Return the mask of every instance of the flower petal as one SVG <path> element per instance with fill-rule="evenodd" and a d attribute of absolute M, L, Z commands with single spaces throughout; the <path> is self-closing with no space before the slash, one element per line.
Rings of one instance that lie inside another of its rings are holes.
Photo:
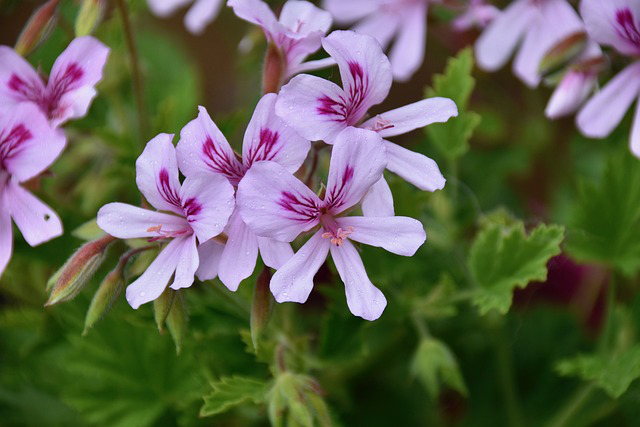
<path fill-rule="evenodd" d="M 66 143 L 64 133 L 51 128 L 48 122 L 37 107 L 32 104 L 24 103 L 9 109 L 0 109 L 0 170 L 4 169 L 20 182 L 33 178 L 49 167 L 61 153 Z"/>
<path fill-rule="evenodd" d="M 260 254 L 265 265 L 272 268 L 277 269 L 286 263 L 294 254 L 290 244 L 285 242 L 281 242 L 267 237 L 257 237 L 257 241 Z"/>
<path fill-rule="evenodd" d="M 360 256 L 356 249 L 350 241 L 345 240 L 341 246 L 330 245 L 331 254 L 337 270 L 345 286 L 347 304 L 352 314 L 366 320 L 373 321 L 380 317 L 386 306 L 387 302 L 385 297 L 380 290 L 373 285 L 368 277 Z"/>
<path fill-rule="evenodd" d="M 22 102 L 38 102 L 45 91 L 45 86 L 40 77 L 29 63 L 21 56 L 8 46 L 0 46 L 0 95 L 3 100 L 3 105 L 7 107 Z"/>
<path fill-rule="evenodd" d="M 149 210 L 122 203 L 109 203 L 101 208 L 98 212 L 97 217 L 97 223 L 100 228 L 109 234 L 120 239 L 148 238 L 163 237 L 160 233 L 171 234 L 191 229 L 186 219 L 177 216 Z"/>
<path fill-rule="evenodd" d="M 357 33 L 368 35 L 374 37 L 384 49 L 386 49 L 397 32 L 401 22 L 401 15 L 390 11 L 388 12 L 381 10 L 368 16 L 351 29 Z"/>
<path fill-rule="evenodd" d="M 402 25 L 400 26 L 399 33 L 390 52 L 389 59 L 391 63 L 394 78 L 398 81 L 405 81 L 409 80 L 422 64 L 424 58 L 426 42 L 427 18 L 427 2 L 418 2 L 413 5 L 404 9 L 401 18 Z"/>
<path fill-rule="evenodd" d="M 349 24 L 375 12 L 381 7 L 381 2 L 378 0 L 351 0 L 347 1 L 343 0 L 324 0 L 322 4 L 323 8 L 332 14 L 337 24 Z"/>
<path fill-rule="evenodd" d="M 315 275 L 326 259 L 329 250 L 330 242 L 322 237 L 322 231 L 318 231 L 273 275 L 270 284 L 270 289 L 277 302 L 293 302 L 304 303 L 307 299 L 313 287 L 313 280 Z"/>
<path fill-rule="evenodd" d="M 635 116 L 634 117 L 631 134 L 630 141 L 630 147 L 632 154 L 636 157 L 640 158 L 640 99 L 639 99 L 636 106 Z"/>
<path fill-rule="evenodd" d="M 211 280 L 217 277 L 222 254 L 225 246 L 212 239 L 199 245 L 198 249 L 199 265 L 195 275 L 202 281 Z"/>
<path fill-rule="evenodd" d="M 130 285 L 126 288 L 126 299 L 132 308 L 137 309 L 141 305 L 154 300 L 160 296 L 166 288 L 177 267 L 183 252 L 186 247 L 193 244 L 192 238 L 186 237 L 173 239 L 166 245 L 142 275 Z"/>
<path fill-rule="evenodd" d="M 372 246 L 380 247 L 392 253 L 404 256 L 413 256 L 426 239 L 426 234 L 423 226 L 421 222 L 412 218 L 406 217 L 394 217 L 347 217 L 335 219 L 339 226 L 344 230 L 352 228 L 349 239 Z"/>
<path fill-rule="evenodd" d="M 275 107 L 277 115 L 281 118 L 301 136 L 312 141 L 322 140 L 331 144 L 335 138 L 347 125 L 346 95 L 340 87 L 333 83 L 318 77 L 303 74 L 296 76 L 287 84 L 281 88 Z"/>
<path fill-rule="evenodd" d="M 332 17 L 330 13 L 318 7 L 307 1 L 287 1 L 283 6 L 279 17 L 279 21 L 284 27 L 293 32 L 302 35 L 306 35 L 315 32 L 320 32 L 325 33 L 330 29 L 332 22 Z M 320 45 L 318 44 L 317 49 L 319 49 Z"/>
<path fill-rule="evenodd" d="M 628 55 L 636 56 L 640 54 L 640 31 L 638 26 L 640 22 L 640 3 L 635 0 L 583 0 L 580 4 L 580 12 L 591 37 L 600 44 L 612 46 L 622 53 Z"/>
<path fill-rule="evenodd" d="M 534 87 L 539 84 L 541 77 L 539 71 L 540 63 L 546 54 L 557 44 L 571 35 L 580 32 L 584 32 L 583 24 L 573 7 L 564 0 L 547 0 L 539 5 L 535 20 L 527 32 L 523 43 L 514 61 L 513 66 L 514 73 L 526 84 L 530 87 Z"/>
<path fill-rule="evenodd" d="M 191 235 L 180 239 L 185 241 L 181 248 L 173 282 L 170 287 L 175 290 L 190 287 L 194 281 L 194 277 L 199 265 L 199 254 L 197 248 L 195 235 Z"/>
<path fill-rule="evenodd" d="M 78 118 L 85 115 L 92 99 L 96 92 L 93 87 L 102 79 L 102 73 L 109 54 L 109 48 L 95 38 L 90 36 L 75 38 L 56 60 L 52 68 L 47 87 L 49 102 L 50 115 L 56 126 L 70 118 Z"/>
<path fill-rule="evenodd" d="M 245 132 L 242 157 L 244 166 L 249 169 L 255 162 L 266 160 L 277 162 L 290 172 L 294 173 L 298 170 L 306 158 L 310 148 L 310 142 L 299 135 L 279 117 L 275 114 L 276 94 L 271 93 L 264 96 L 259 102 Z"/>
<path fill-rule="evenodd" d="M 13 246 L 13 240 L 11 218 L 9 212 L 3 209 L 0 209 L 0 277 L 1 277 L 11 258 Z M 0 193 L 0 198 L 3 196 Z"/>
<path fill-rule="evenodd" d="M 184 20 L 186 28 L 193 34 L 197 35 L 202 33 L 206 27 L 208 25 L 213 22 L 220 12 L 223 0 L 196 0 L 193 5 L 186 14 Z"/>
<path fill-rule="evenodd" d="M 306 186 L 277 163 L 271 162 L 258 162 L 247 173 L 239 185 L 236 199 L 239 210 L 245 222 L 256 235 L 273 238 L 280 241 L 290 242 L 296 238 L 299 234 L 312 228 L 318 224 L 319 209 L 322 204 L 321 200 Z"/>
<path fill-rule="evenodd" d="M 622 119 L 632 103 L 637 97 L 640 90 L 640 61 L 628 66 L 615 77 L 608 82 L 601 91 L 596 93 L 584 106 L 578 114 L 576 119 L 578 127 L 584 135 L 594 138 L 603 138 L 609 135 Z"/>
<path fill-rule="evenodd" d="M 394 216 L 394 205 L 392 193 L 387 182 L 384 177 L 371 187 L 362 200 L 362 210 L 364 216 L 385 217 Z"/>
<path fill-rule="evenodd" d="M 444 188 L 446 180 L 441 174 L 437 164 L 431 159 L 419 153 L 414 152 L 385 140 L 385 146 L 388 160 L 387 169 L 401 177 L 422 190 L 432 192 Z"/>
<path fill-rule="evenodd" d="M 193 0 L 147 0 L 149 8 L 154 15 L 161 17 L 167 17 L 173 13 L 182 6 L 186 5 Z"/>
<path fill-rule="evenodd" d="M 332 152 L 325 199 L 326 205 L 333 215 L 341 213 L 360 202 L 360 201 L 373 185 L 381 179 L 387 162 L 383 141 L 379 135 L 371 131 L 351 127 L 344 130 L 337 138 Z"/>
<path fill-rule="evenodd" d="M 321 42 L 324 48 L 336 61 L 340 70 L 343 88 L 346 96 L 347 114 L 346 119 L 348 125 L 354 125 L 362 118 L 371 106 L 381 103 L 387 97 L 392 81 L 391 66 L 378 41 L 372 37 L 350 31 L 334 31 Z"/>
<path fill-rule="evenodd" d="M 384 138 L 406 133 L 416 129 L 424 127 L 434 123 L 442 123 L 458 115 L 458 110 L 455 102 L 448 98 L 434 97 L 420 101 L 377 115 L 373 118 L 366 121 L 360 127 L 373 130 Z"/>
<path fill-rule="evenodd" d="M 555 119 L 572 114 L 577 111 L 582 104 L 595 87 L 597 80 L 597 74 L 578 70 L 569 70 L 554 91 L 545 110 L 545 114 L 548 118 Z"/>
<path fill-rule="evenodd" d="M 219 278 L 228 289 L 235 292 L 238 288 L 240 282 L 250 276 L 254 272 L 258 254 L 258 246 L 255 234 L 246 226 L 237 210 L 236 210 L 230 219 L 227 231 L 228 239 L 221 257 L 218 273 Z"/>
<path fill-rule="evenodd" d="M 536 16 L 537 10 L 535 4 L 527 0 L 516 0 L 509 5 L 501 14 L 488 25 L 476 42 L 475 47 L 476 59 L 479 67 L 487 71 L 496 71 L 506 64 L 516 47 Z"/>
<path fill-rule="evenodd" d="M 276 17 L 269 7 L 264 1 L 258 0 L 228 0 L 227 5 L 232 8 L 234 12 L 239 18 L 261 27 L 265 33 L 266 37 L 271 40 L 278 24 Z"/>
<path fill-rule="evenodd" d="M 235 187 L 244 174 L 244 168 L 235 155 L 227 140 L 212 120 L 205 108 L 200 105 L 198 117 L 190 122 L 181 130 L 180 139 L 176 149 L 181 172 L 186 176 L 199 173 L 219 173 L 228 179 Z"/>
<path fill-rule="evenodd" d="M 180 199 L 180 186 L 175 148 L 172 143 L 173 135 L 167 134 L 160 134 L 148 142 L 143 152 L 136 161 L 136 184 L 149 203 L 158 210 L 171 211 L 179 215 L 183 215 L 182 203 Z"/>
<path fill-rule="evenodd" d="M 4 195 L 4 201 L 12 218 L 21 232 L 24 238 L 30 246 L 36 246 L 40 244 L 62 235 L 63 231 L 61 220 L 58 216 L 52 209 L 19 185 L 13 182 L 9 182 L 5 186 L 3 191 Z"/>
<path fill-rule="evenodd" d="M 234 209 L 234 190 L 230 183 L 222 176 L 211 174 L 199 174 L 187 177 L 183 183 L 180 193 L 180 197 L 185 216 L 190 225 L 200 242 L 204 242 L 221 233 L 224 229 Z"/>

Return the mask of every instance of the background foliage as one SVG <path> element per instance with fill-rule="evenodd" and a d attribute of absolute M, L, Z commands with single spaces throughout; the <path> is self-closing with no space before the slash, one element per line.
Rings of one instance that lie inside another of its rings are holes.
<path fill-rule="evenodd" d="M 141 61 L 150 130 L 140 129 L 131 84 L 129 63 L 119 15 L 110 9 L 95 34 L 113 50 L 89 116 L 66 127 L 70 145 L 47 177 L 34 184 L 36 193 L 62 215 L 66 235 L 33 250 L 17 237 L 13 260 L 0 281 L 0 426 L 118 426 L 279 425 L 536 426 L 637 425 L 640 404 L 640 368 L 638 272 L 640 268 L 640 163 L 627 152 L 628 122 L 605 141 L 590 141 L 578 135 L 571 118 L 551 123 L 542 116 L 548 90 L 529 91 L 506 71 L 489 76 L 474 69 L 470 35 L 455 35 L 443 21 L 431 23 L 426 63 L 410 83 L 394 85 L 390 98 L 373 113 L 420 99 L 422 94 L 452 97 L 462 112 L 457 119 L 409 135 L 400 142 L 437 159 L 449 183 L 442 192 L 424 193 L 389 175 L 398 214 L 418 218 L 426 225 L 428 241 L 413 258 L 402 258 L 368 246 L 361 250 L 371 280 L 388 296 L 389 304 L 381 320 L 370 323 L 354 317 L 347 311 L 343 288 L 332 265 L 321 268 L 309 303 L 275 305 L 267 329 L 251 337 L 251 305 L 259 268 L 233 295 L 217 281 L 196 284 L 175 298 L 162 317 L 149 304 L 134 312 L 120 296 L 109 315 L 85 331 L 85 314 L 100 282 L 126 248 L 115 245 L 97 275 L 72 302 L 44 308 L 47 280 L 85 239 L 96 237 L 91 222 L 100 206 L 111 201 L 140 203 L 133 165 L 147 139 L 158 132 L 175 132 L 196 115 L 196 105 L 204 104 L 236 147 L 259 95 L 260 69 L 265 45 L 258 31 L 243 24 L 227 9 L 200 39 L 182 31 L 181 15 L 164 22 L 151 17 L 142 1 L 129 1 Z M 62 2 L 63 18 L 44 45 L 28 58 L 46 71 L 70 40 L 79 5 L 70 0 Z M 0 1 L 0 42 L 11 45 L 35 4 L 31 2 Z M 150 257 L 140 256 L 128 273 L 138 274 Z M 247 53 L 236 49 L 244 34 L 253 46 Z M 337 70 L 322 75 L 337 80 Z M 325 174 L 329 159 L 320 158 Z"/>

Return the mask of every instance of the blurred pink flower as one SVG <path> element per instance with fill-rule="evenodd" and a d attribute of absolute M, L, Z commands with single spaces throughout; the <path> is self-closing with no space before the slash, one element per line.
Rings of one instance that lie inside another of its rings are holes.
<path fill-rule="evenodd" d="M 9 108 L 3 107 L 0 111 L 0 277 L 11 258 L 13 241 L 11 219 L 15 222 L 28 244 L 32 246 L 38 245 L 62 234 L 62 223 L 54 211 L 22 187 L 20 184 L 38 175 L 50 166 L 62 151 L 65 145 L 64 134 L 51 128 L 45 117 L 36 106 L 30 103 L 25 103 Z"/>
<path fill-rule="evenodd" d="M 594 95 L 585 105 L 577 116 L 577 124 L 580 130 L 587 136 L 594 138 L 603 138 L 609 135 L 618 125 L 632 104 L 640 94 L 640 61 L 636 60 L 640 53 L 640 2 L 636 0 L 582 0 L 580 9 L 590 36 L 596 41 L 603 45 L 611 46 L 621 53 L 634 59 L 633 63 L 629 65 L 605 85 L 603 89 Z M 640 157 L 640 108 L 636 109 L 630 140 L 631 151 L 636 157 Z"/>
<path fill-rule="evenodd" d="M 331 144 L 343 129 L 354 126 L 372 130 L 385 138 L 403 134 L 436 122 L 444 122 L 457 115 L 457 107 L 452 100 L 445 98 L 430 98 L 383 113 L 363 122 L 369 108 L 380 103 L 387 97 L 392 82 L 391 67 L 378 42 L 370 36 L 357 34 L 352 31 L 335 31 L 322 41 L 323 47 L 338 63 L 343 87 L 318 77 L 304 74 L 295 77 L 281 89 L 276 106 L 276 113 L 302 136 L 310 140 L 322 140 Z M 445 181 L 437 165 L 432 159 L 385 140 L 388 163 L 387 168 L 422 190 L 433 191 L 443 188 Z M 366 215 L 393 215 L 393 203 L 390 190 L 384 179 L 372 189 L 371 198 L 367 197 L 363 206 Z"/>
<path fill-rule="evenodd" d="M 293 241 L 298 235 L 317 226 L 320 228 L 274 275 L 269 286 L 277 302 L 292 301 L 302 303 L 306 301 L 313 287 L 313 278 L 330 252 L 340 276 L 345 285 L 348 306 L 352 313 L 367 320 L 375 320 L 381 315 L 386 305 L 385 296 L 370 282 L 358 252 L 350 240 L 379 247 L 403 256 L 412 256 L 427 238 L 422 224 L 415 219 L 404 217 L 347 217 L 341 216 L 358 203 L 374 184 L 380 180 L 386 165 L 385 149 L 381 137 L 374 132 L 349 127 L 337 136 L 333 148 L 325 196 L 323 200 L 283 167 L 273 162 L 260 162 L 250 169 L 239 185 L 237 201 L 243 220 L 258 235 L 286 242 Z"/>
<path fill-rule="evenodd" d="M 267 94 L 259 102 L 244 135 L 242 161 L 239 161 L 228 142 L 212 120 L 204 107 L 200 107 L 200 115 L 184 127 L 177 148 L 177 156 L 181 171 L 187 177 L 199 174 L 213 174 L 225 177 L 233 186 L 237 186 L 255 163 L 265 160 L 276 162 L 291 173 L 296 172 L 304 161 L 310 148 L 310 142 L 299 136 L 278 117 L 274 113 L 276 94 Z M 201 280 L 209 280 L 218 275 L 221 281 L 232 291 L 237 290 L 240 282 L 251 275 L 254 270 L 259 250 L 265 264 L 270 267 L 278 269 L 294 254 L 290 245 L 265 237 L 258 237 L 247 227 L 238 213 L 234 211 L 226 231 L 229 239 L 224 246 L 216 242 L 208 243 L 201 247 L 201 259 L 207 259 L 197 274 Z"/>
<path fill-rule="evenodd" d="M 189 176 L 180 184 L 175 148 L 172 143 L 173 135 L 161 134 L 150 141 L 136 163 L 136 181 L 139 189 L 149 203 L 161 213 L 122 203 L 111 203 L 104 206 L 98 211 L 97 222 L 99 227 L 112 236 L 122 239 L 147 238 L 151 241 L 164 240 L 170 241 L 141 276 L 128 287 L 126 293 L 127 300 L 134 309 L 159 297 L 165 289 L 173 275 L 174 279 L 170 287 L 175 290 L 191 286 L 200 263 L 196 241 L 203 243 L 222 233 L 234 208 L 233 188 L 224 177 L 200 174 Z"/>
<path fill-rule="evenodd" d="M 513 64 L 513 71 L 524 83 L 531 87 L 536 87 L 541 79 L 539 68 L 540 63 L 546 53 L 560 41 L 575 33 L 584 32 L 584 25 L 571 5 L 565 0 L 515 0 L 504 11 L 489 24 L 479 38 L 475 46 L 476 58 L 479 67 L 487 71 L 496 71 L 505 65 L 515 50 L 520 45 Z"/>
<path fill-rule="evenodd" d="M 458 31 L 466 31 L 475 28 L 484 28 L 501 13 L 494 5 L 487 4 L 485 0 L 469 0 L 466 10 L 455 19 L 452 24 L 453 28 Z"/>
<path fill-rule="evenodd" d="M 236 15 L 240 18 L 261 27 L 268 41 L 278 47 L 282 53 L 285 61 L 284 79 L 301 72 L 323 68 L 335 64 L 331 59 L 327 59 L 303 62 L 307 56 L 317 51 L 320 47 L 321 40 L 331 26 L 332 20 L 330 14 L 306 1 L 290 0 L 285 3 L 278 19 L 265 2 L 261 0 L 228 0 L 228 6 L 232 7 Z"/>
<path fill-rule="evenodd" d="M 22 103 L 33 103 L 47 116 L 53 126 L 57 126 L 70 119 L 76 119 L 84 116 L 96 94 L 95 85 L 102 79 L 102 72 L 110 50 L 98 40 L 89 36 L 74 39 L 54 63 L 47 83 L 44 81 L 27 61 L 7 46 L 0 46 L 0 99 L 4 105 L 14 105 Z"/>
<path fill-rule="evenodd" d="M 185 27 L 193 34 L 201 34 L 208 25 L 215 20 L 220 10 L 224 0 L 147 0 L 150 9 L 156 16 L 163 17 L 167 17 L 171 15 L 178 9 L 191 3 L 193 4 L 185 15 L 184 20 Z"/>

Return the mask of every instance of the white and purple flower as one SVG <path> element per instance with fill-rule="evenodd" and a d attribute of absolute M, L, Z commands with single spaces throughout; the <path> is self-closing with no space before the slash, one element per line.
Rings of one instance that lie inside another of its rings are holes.
<path fill-rule="evenodd" d="M 173 276 L 172 289 L 189 288 L 193 283 L 195 274 L 201 264 L 197 246 L 197 240 L 201 245 L 222 233 L 234 209 L 234 189 L 224 177 L 207 174 L 194 174 L 188 177 L 180 184 L 175 148 L 172 143 L 173 135 L 161 134 L 150 141 L 136 163 L 136 181 L 139 189 L 149 203 L 160 212 L 121 203 L 110 203 L 100 209 L 97 220 L 99 227 L 112 236 L 122 239 L 146 238 L 150 241 L 167 241 L 168 243 L 142 275 L 127 288 L 126 299 L 134 309 L 159 297 Z"/>
<path fill-rule="evenodd" d="M 242 160 L 238 160 L 227 140 L 214 123 L 205 109 L 201 106 L 199 116 L 184 127 L 177 148 L 178 159 L 181 170 L 186 177 L 197 174 L 212 174 L 226 178 L 236 188 L 247 172 L 258 162 L 265 160 L 275 162 L 292 174 L 296 172 L 304 161 L 310 148 L 310 142 L 300 136 L 275 115 L 274 106 L 277 96 L 273 94 L 267 94 L 259 102 L 245 132 L 242 153 Z M 226 231 L 228 239 L 224 246 L 215 242 L 211 242 L 202 248 L 201 257 L 212 268 L 208 271 L 200 271 L 198 277 L 202 280 L 212 279 L 217 275 L 224 284 L 232 291 L 237 290 L 240 282 L 251 275 L 255 267 L 259 250 L 265 265 L 274 268 L 280 268 L 293 254 L 290 244 L 263 237 L 258 237 L 246 226 L 238 212 L 234 211 Z"/>
<path fill-rule="evenodd" d="M 64 149 L 65 139 L 63 134 L 51 128 L 44 115 L 33 104 L 26 103 L 10 108 L 1 108 L 0 113 L 0 277 L 11 258 L 13 242 L 11 218 L 13 220 L 29 245 L 36 246 L 62 234 L 62 223 L 54 211 L 22 187 L 20 184 L 37 176 L 49 167 Z"/>
<path fill-rule="evenodd" d="M 273 43 L 280 51 L 283 57 L 285 69 L 282 76 L 283 81 L 300 72 L 318 69 L 333 65 L 335 63 L 330 59 L 326 59 L 303 62 L 309 55 L 317 51 L 320 47 L 322 37 L 324 37 L 331 26 L 332 20 L 331 15 L 327 12 L 306 1 L 290 0 L 285 3 L 278 19 L 263 0 L 229 0 L 227 4 L 232 7 L 236 15 L 240 18 L 261 27 L 269 43 Z"/>
<path fill-rule="evenodd" d="M 352 313 L 367 320 L 375 320 L 381 315 L 386 305 L 385 296 L 369 280 L 359 254 L 352 241 L 379 247 L 400 255 L 412 256 L 425 241 L 426 235 L 422 224 L 415 219 L 403 217 L 347 217 L 343 215 L 358 204 L 371 187 L 381 179 L 386 165 L 385 147 L 381 137 L 376 132 L 349 127 L 337 137 L 333 148 L 325 196 L 322 200 L 310 189 L 279 164 L 267 161 L 257 163 L 247 172 L 238 189 L 237 202 L 241 216 L 250 229 L 258 235 L 285 242 L 291 242 L 302 233 L 318 227 L 311 238 L 273 276 L 269 286 L 277 302 L 291 301 L 301 303 L 306 301 L 313 287 L 313 278 L 330 252 L 345 287 L 348 307 Z"/>
<path fill-rule="evenodd" d="M 585 32 L 584 25 L 573 7 L 565 0 L 515 0 L 507 8 L 488 25 L 479 38 L 475 46 L 476 59 L 479 67 L 487 71 L 496 71 L 505 65 L 518 46 L 520 46 L 513 63 L 513 70 L 517 77 L 530 87 L 536 87 L 541 79 L 539 66 L 546 53 L 559 42 L 576 33 Z"/>
<path fill-rule="evenodd" d="M 408 81 L 422 64 L 425 53 L 427 30 L 427 17 L 428 5 L 432 3 L 439 3 L 441 0 L 324 0 L 323 5 L 333 16 L 336 22 L 340 24 L 358 23 L 351 29 L 358 33 L 374 36 L 385 49 L 394 41 L 389 53 L 394 79 L 398 81 Z"/>
<path fill-rule="evenodd" d="M 457 116 L 457 107 L 452 100 L 445 98 L 430 98 L 380 114 L 365 121 L 367 111 L 373 106 L 382 102 L 388 95 L 392 81 L 391 66 L 380 45 L 374 38 L 349 31 L 335 31 L 322 41 L 323 47 L 338 63 L 343 87 L 318 77 L 304 74 L 295 77 L 281 89 L 276 106 L 276 113 L 302 136 L 310 140 L 322 140 L 331 144 L 342 131 L 349 127 L 359 127 L 375 131 L 384 138 L 400 135 L 433 123 L 446 122 L 449 118 Z M 437 165 L 432 159 L 385 140 L 385 144 L 388 160 L 387 169 L 423 190 L 433 191 L 444 188 L 445 180 Z M 393 203 L 387 183 L 383 179 L 372 190 L 371 197 L 367 197 L 363 206 L 366 215 L 393 215 Z"/>
<path fill-rule="evenodd" d="M 611 0 L 607 1 L 591 0 L 582 0 L 580 10 L 590 35 L 594 40 L 603 45 L 611 46 L 623 55 L 633 58 L 634 62 L 629 65 L 610 81 L 584 105 L 577 117 L 578 128 L 587 136 L 594 138 L 603 138 L 607 136 L 615 129 L 629 109 L 632 103 L 640 97 L 640 62 L 638 58 L 640 54 L 640 2 L 636 0 Z M 632 127 L 630 142 L 631 151 L 636 157 L 640 157 L 640 104 L 638 104 Z"/>
<path fill-rule="evenodd" d="M 191 33 L 196 35 L 201 34 L 208 25 L 215 20 L 220 11 L 224 0 L 147 0 L 149 8 L 156 16 L 164 18 L 173 14 L 176 10 L 189 4 L 193 3 L 189 10 L 185 15 L 184 20 L 184 25 Z"/>
<path fill-rule="evenodd" d="M 56 127 L 70 119 L 76 119 L 84 116 L 96 94 L 95 85 L 102 79 L 102 72 L 110 50 L 98 40 L 90 36 L 75 38 L 63 53 L 58 57 L 53 66 L 47 82 L 42 79 L 29 63 L 12 49 L 6 46 L 0 46 L 0 98 L 4 105 L 15 105 L 23 103 L 31 103 L 38 107 L 49 119 L 51 125 Z"/>

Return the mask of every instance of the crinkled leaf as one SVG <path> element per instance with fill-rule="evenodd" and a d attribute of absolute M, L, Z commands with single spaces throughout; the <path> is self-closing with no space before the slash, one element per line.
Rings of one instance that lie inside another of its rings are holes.
<path fill-rule="evenodd" d="M 497 309 L 501 314 L 505 314 L 511 306 L 513 289 L 517 287 L 524 288 L 530 281 L 542 281 L 546 279 L 547 271 L 546 263 L 551 257 L 560 253 L 560 247 L 564 234 L 564 228 L 556 225 L 539 225 L 527 237 L 522 222 L 512 227 L 506 227 L 496 224 L 490 225 L 481 231 L 472 245 L 469 260 L 469 267 L 480 289 L 479 294 L 474 298 L 473 302 L 478 308 L 481 314 L 485 314 L 492 309 Z"/>
<path fill-rule="evenodd" d="M 251 401 L 257 404 L 264 402 L 269 389 L 269 383 L 260 379 L 246 377 L 235 376 L 231 377 L 223 377 L 218 381 L 211 384 L 213 389 L 211 393 L 203 398 L 205 402 L 200 412 L 200 416 L 210 416 L 224 412 L 233 407 L 241 404 L 247 401 Z"/>

